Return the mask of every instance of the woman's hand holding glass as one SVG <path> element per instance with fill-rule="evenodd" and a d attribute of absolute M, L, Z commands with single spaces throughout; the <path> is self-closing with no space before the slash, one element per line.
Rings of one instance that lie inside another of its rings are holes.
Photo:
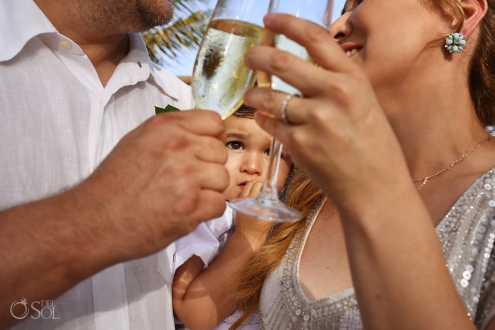
<path fill-rule="evenodd" d="M 383 112 L 370 82 L 365 73 L 352 59 L 347 57 L 341 48 L 326 30 L 308 22 L 289 15 L 281 14 L 268 14 L 265 18 L 265 28 L 277 34 L 282 34 L 304 46 L 318 67 L 286 52 L 270 47 L 255 47 L 245 55 L 245 65 L 254 70 L 260 70 L 279 77 L 302 92 L 304 98 L 292 98 L 285 111 L 291 124 L 284 123 L 281 118 L 280 107 L 287 94 L 266 88 L 253 88 L 244 95 L 245 103 L 258 109 L 257 120 L 258 124 L 283 143 L 289 152 L 295 164 L 307 172 L 310 176 L 338 206 L 354 208 L 358 199 L 363 206 L 363 198 L 370 200 L 377 191 L 385 191 L 388 184 L 402 182 L 413 187 L 401 149 L 388 121 Z"/>

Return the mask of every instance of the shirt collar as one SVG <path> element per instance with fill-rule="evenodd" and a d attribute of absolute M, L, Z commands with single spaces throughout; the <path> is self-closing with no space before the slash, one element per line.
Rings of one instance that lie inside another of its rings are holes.
<path fill-rule="evenodd" d="M 176 99 L 179 97 L 172 87 L 177 83 L 170 77 L 171 74 L 167 72 L 162 68 L 156 64 L 152 62 L 148 55 L 147 49 L 143 39 L 138 33 L 130 33 L 129 38 L 130 50 L 124 61 L 127 62 L 139 63 L 143 70 L 149 77 L 150 73 L 156 83 L 163 91 L 165 93 L 171 97 Z"/>
<path fill-rule="evenodd" d="M 161 73 L 162 69 L 151 61 L 149 58 L 146 46 L 142 37 L 137 33 L 128 33 L 129 43 L 129 52 L 127 55 L 119 64 L 108 84 L 106 88 L 114 89 L 116 90 L 122 87 L 122 83 L 129 85 L 133 85 L 140 81 L 145 81 L 152 78 L 161 90 L 166 94 L 173 98 L 177 99 L 179 97 L 172 87 L 176 84 L 169 80 L 167 74 Z"/>
<path fill-rule="evenodd" d="M 43 34 L 58 34 L 57 30 L 33 0 L 0 0 L 0 45 L 5 45 L 8 47 L 0 47 L 0 62 L 9 60 L 16 56 L 23 48 L 29 40 L 36 36 Z M 164 70 L 149 59 L 145 43 L 141 36 L 137 33 L 129 33 L 130 50 L 123 62 L 131 63 L 134 65 L 139 65 L 142 69 L 137 79 L 139 81 L 147 80 L 151 74 L 157 84 L 164 92 L 174 99 L 179 97 L 172 87 L 175 83 L 168 73 L 164 74 Z M 45 35 L 45 41 L 52 39 L 47 35 Z"/>
<path fill-rule="evenodd" d="M 9 60 L 18 54 L 29 40 L 38 35 L 45 33 L 56 33 L 57 30 L 40 9 L 32 0 L 0 0 L 0 45 L 5 45 L 0 48 L 0 62 Z"/>

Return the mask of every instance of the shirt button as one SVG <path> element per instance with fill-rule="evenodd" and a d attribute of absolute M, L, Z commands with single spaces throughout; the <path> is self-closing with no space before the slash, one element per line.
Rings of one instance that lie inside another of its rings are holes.
<path fill-rule="evenodd" d="M 71 47 L 71 43 L 65 40 L 61 40 L 63 41 L 60 41 L 59 45 L 62 49 L 69 50 L 70 50 L 72 46 Z"/>

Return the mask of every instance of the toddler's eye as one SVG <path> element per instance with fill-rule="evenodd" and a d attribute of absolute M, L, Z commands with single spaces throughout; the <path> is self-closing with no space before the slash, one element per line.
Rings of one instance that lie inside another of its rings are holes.
<path fill-rule="evenodd" d="M 270 149 L 266 149 L 264 153 L 264 155 L 269 156 L 270 154 Z"/>
<path fill-rule="evenodd" d="M 231 141 L 226 144 L 227 148 L 235 150 L 242 150 L 244 149 L 244 145 L 241 142 L 237 141 Z"/>

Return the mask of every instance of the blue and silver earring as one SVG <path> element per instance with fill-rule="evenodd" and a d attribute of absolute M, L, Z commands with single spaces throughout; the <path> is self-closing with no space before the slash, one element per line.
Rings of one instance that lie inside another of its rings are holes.
<path fill-rule="evenodd" d="M 459 32 L 457 32 L 449 35 L 445 40 L 445 48 L 451 53 L 455 52 L 459 53 L 465 49 L 467 40 L 463 34 Z"/>

